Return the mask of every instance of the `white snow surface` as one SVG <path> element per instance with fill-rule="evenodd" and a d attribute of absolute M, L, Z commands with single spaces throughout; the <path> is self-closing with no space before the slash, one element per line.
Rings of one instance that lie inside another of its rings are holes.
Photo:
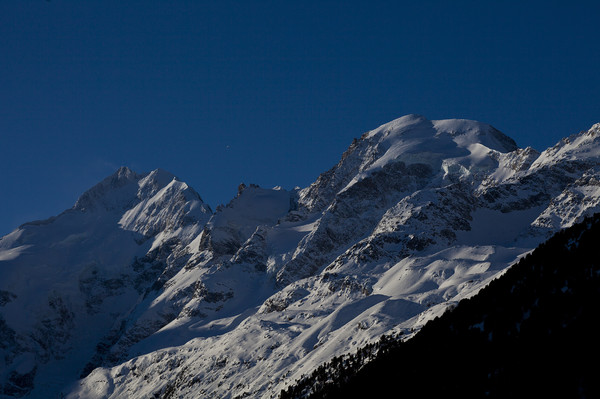
<path fill-rule="evenodd" d="M 227 205 L 213 214 L 190 187 L 160 169 L 143 176 L 124 168 L 84 194 L 73 209 L 47 221 L 24 225 L 0 240 L 0 340 L 4 361 L 2 375 L 5 392 L 11 383 L 11 372 L 23 375 L 34 370 L 33 388 L 25 393 L 26 397 L 113 398 L 179 397 L 184 398 L 274 398 L 284 388 L 334 356 L 351 352 L 385 334 L 403 332 L 405 338 L 464 298 L 473 295 L 550 234 L 600 209 L 599 145 L 595 142 L 600 124 L 541 153 L 530 148 L 519 149 L 512 140 L 487 124 L 465 120 L 430 121 L 420 115 L 409 115 L 383 125 L 355 140 L 336 165 L 303 190 L 247 186 Z M 55 336 L 50 341 L 39 338 L 47 332 Z"/>
<path fill-rule="evenodd" d="M 403 162 L 407 165 L 414 164 L 425 164 L 436 170 L 442 167 L 446 175 L 472 170 L 488 171 L 497 167 L 497 163 L 490 155 L 491 151 L 503 153 L 517 149 L 516 144 L 489 125 L 474 121 L 458 119 L 431 121 L 420 115 L 408 115 L 383 125 L 367 134 L 365 138 L 377 144 L 378 158 L 373 162 L 362 166 L 361 171 L 349 185 L 392 162 Z"/>
<path fill-rule="evenodd" d="M 17 342 L 2 350 L 5 354 L 1 376 L 3 382 L 14 369 L 23 374 L 37 367 L 35 388 L 30 397 L 47 397 L 49 392 L 56 392 L 66 383 L 78 375 L 94 353 L 95 347 L 114 324 L 116 315 L 126 314 L 138 299 L 139 294 L 128 282 L 135 274 L 129 267 L 136 257 L 145 255 L 149 250 L 174 236 L 186 245 L 186 238 L 197 236 L 212 212 L 194 191 L 165 172 L 157 170 L 147 175 L 138 175 L 126 168 L 121 169 L 82 195 L 73 208 L 47 220 L 24 224 L 12 233 L 0 239 L 0 288 L 11 299 L 1 307 L 0 322 L 4 321 L 17 337 Z M 26 367 L 20 359 L 28 359 Z"/>

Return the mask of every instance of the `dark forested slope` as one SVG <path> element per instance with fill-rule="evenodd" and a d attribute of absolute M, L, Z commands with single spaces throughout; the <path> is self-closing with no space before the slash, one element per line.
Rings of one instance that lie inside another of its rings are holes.
<path fill-rule="evenodd" d="M 416 394 L 426 397 L 600 397 L 598 320 L 600 315 L 600 216 L 596 214 L 583 222 L 558 233 L 512 267 L 501 277 L 493 281 L 476 296 L 460 302 L 457 307 L 429 323 L 411 339 L 404 342 L 385 340 L 362 350 L 355 355 L 335 359 L 283 393 L 281 397 L 339 398 L 358 397 L 409 397 Z"/>

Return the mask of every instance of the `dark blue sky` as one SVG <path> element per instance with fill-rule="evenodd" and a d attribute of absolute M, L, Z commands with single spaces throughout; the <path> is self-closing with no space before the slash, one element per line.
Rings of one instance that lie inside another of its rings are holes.
<path fill-rule="evenodd" d="M 543 150 L 563 137 L 600 122 L 600 34 L 598 30 L 599 1 L 523 1 L 302 2 L 280 1 L 266 2 L 9 0 L 0 2 L 0 236 L 24 222 L 52 216 L 71 206 L 82 192 L 124 164 L 142 173 L 159 167 L 170 171 L 194 187 L 213 208 L 232 199 L 240 182 L 288 188 L 307 185 L 336 162 L 353 139 L 383 123 L 409 113 L 420 113 L 431 119 L 466 118 L 488 122 L 515 139 L 519 145 Z"/>

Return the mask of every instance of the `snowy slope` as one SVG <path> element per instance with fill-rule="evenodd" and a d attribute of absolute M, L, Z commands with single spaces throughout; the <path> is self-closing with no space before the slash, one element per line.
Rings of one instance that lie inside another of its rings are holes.
<path fill-rule="evenodd" d="M 598 210 L 598 125 L 540 153 L 530 148 L 518 149 L 514 141 L 487 124 L 465 120 L 431 121 L 420 115 L 409 115 L 383 125 L 355 140 L 336 165 L 305 189 L 289 191 L 242 185 L 236 198 L 207 218 L 207 208 L 188 187 L 158 170 L 152 180 L 123 170 L 83 196 L 71 212 L 92 212 L 94 223 L 112 226 L 103 231 L 90 221 L 75 219 L 67 237 L 54 237 L 29 260 L 26 255 L 42 239 L 22 240 L 22 228 L 0 240 L 0 265 L 29 265 L 47 253 L 70 254 L 71 275 L 83 272 L 89 245 L 76 240 L 79 234 L 92 234 L 99 256 L 123 258 L 98 263 L 104 286 L 117 287 L 124 280 L 128 288 L 111 295 L 90 313 L 87 325 L 100 325 L 86 341 L 95 343 L 94 348 L 73 343 L 86 332 L 77 330 L 63 341 L 71 346 L 78 365 L 54 387 L 70 398 L 145 397 L 276 397 L 282 389 L 329 358 L 352 350 L 393 331 L 404 331 L 406 335 L 460 300 L 475 293 L 550 234 Z M 0 305 L 6 321 L 0 327 L 5 349 L 17 347 L 8 328 L 35 329 L 17 316 L 19 292 L 0 295 Z M 50 361 L 38 361 L 33 397 L 41 393 Z M 65 240 L 76 248 L 66 252 L 53 248 Z M 107 251 L 106 239 L 119 241 L 119 251 Z M 91 297 L 103 291 L 94 282 Z M 68 317 L 55 328 L 70 323 Z"/>
<path fill-rule="evenodd" d="M 429 121 L 421 116 L 409 115 L 379 127 L 355 141 L 334 168 L 320 176 L 315 183 L 297 193 L 297 204 L 274 224 L 263 226 L 239 248 L 237 239 L 233 256 L 212 252 L 208 246 L 199 246 L 193 265 L 198 280 L 229 289 L 229 300 L 223 292 L 213 315 L 205 311 L 198 317 L 180 318 L 178 324 L 166 328 L 179 331 L 183 325 L 190 332 L 172 348 L 169 339 L 159 351 L 156 338 L 150 351 L 115 367 L 97 369 L 86 379 L 72 387 L 71 397 L 118 397 L 136 392 L 147 394 L 219 397 L 275 397 L 284 386 L 333 356 L 349 351 L 390 331 L 410 331 L 476 291 L 546 236 L 534 230 L 534 221 L 552 206 L 552 200 L 577 181 L 597 160 L 579 155 L 564 164 L 565 152 L 545 153 L 546 163 L 536 162 L 541 155 L 532 149 L 518 149 L 512 140 L 488 125 L 468 120 Z M 593 204 L 579 203 L 582 214 L 594 210 Z M 199 294 L 194 306 L 212 304 Z M 255 301 L 248 301 L 248 288 L 257 293 Z M 232 283 L 240 278 L 249 283 L 246 288 Z M 239 308 L 238 294 L 249 306 Z M 564 227 L 560 222 L 547 231 Z M 209 229 L 202 241 L 209 242 Z M 579 153 L 592 155 L 592 150 Z"/>
<path fill-rule="evenodd" d="M 140 295 L 153 281 L 139 278 L 144 275 L 134 268 L 134 260 L 174 238 L 183 246 L 199 233 L 211 213 L 210 208 L 202 202 L 198 194 L 166 172 L 157 170 L 145 175 L 139 175 L 126 168 L 121 168 L 117 172 L 83 194 L 73 208 L 47 220 L 25 224 L 0 240 L 0 291 L 7 300 L 2 302 L 0 317 L 2 344 L 1 374 L 2 394 L 19 396 L 33 388 L 32 396 L 41 397 L 59 390 L 63 384 L 77 376 L 92 357 L 98 343 L 115 322 L 115 317 L 127 313 Z"/>

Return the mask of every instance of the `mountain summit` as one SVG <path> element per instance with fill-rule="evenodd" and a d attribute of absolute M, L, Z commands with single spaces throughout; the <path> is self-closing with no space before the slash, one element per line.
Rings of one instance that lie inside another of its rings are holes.
<path fill-rule="evenodd" d="M 470 297 L 553 233 L 599 210 L 600 148 L 597 125 L 541 153 L 529 148 L 519 149 L 514 141 L 488 124 L 460 119 L 432 121 L 418 115 L 408 115 L 383 125 L 354 140 L 337 164 L 304 189 L 286 190 L 241 185 L 237 198 L 213 212 L 188 185 L 161 170 L 140 175 L 124 167 L 82 195 L 73 208 L 47 221 L 26 224 L 0 240 L 0 308 L 1 392 L 8 397 L 44 397 L 61 394 L 69 398 L 163 397 L 271 397 L 324 362 L 378 339 L 381 335 L 402 332 L 406 337 L 465 297 Z"/>
<path fill-rule="evenodd" d="M 451 174 L 456 170 L 498 166 L 488 155 L 493 152 L 506 153 L 517 149 L 516 143 L 510 138 L 489 125 L 474 121 L 457 119 L 430 121 L 422 116 L 413 114 L 396 119 L 362 135 L 361 139 L 355 139 L 338 164 L 329 171 L 321 175 L 317 181 L 310 186 L 304 197 L 309 197 L 304 201 L 310 209 L 317 207 L 317 197 L 322 206 L 335 194 L 346 186 L 362 179 L 369 174 L 386 168 L 393 169 L 394 165 L 417 165 L 412 168 L 423 168 L 422 172 Z"/>
<path fill-rule="evenodd" d="M 51 219 L 25 224 L 0 240 L 0 297 L 0 340 L 4 354 L 2 372 L 2 392 L 9 396 L 23 396 L 36 386 L 38 396 L 60 389 L 59 385 L 76 376 L 93 356 L 95 348 L 119 317 L 125 316 L 140 295 L 150 288 L 158 276 L 165 273 L 164 265 L 152 269 L 136 270 L 136 260 L 155 252 L 157 248 L 184 246 L 200 233 L 212 212 L 196 192 L 167 172 L 156 170 L 147 174 L 139 174 L 123 167 L 84 193 L 72 208 Z"/>

